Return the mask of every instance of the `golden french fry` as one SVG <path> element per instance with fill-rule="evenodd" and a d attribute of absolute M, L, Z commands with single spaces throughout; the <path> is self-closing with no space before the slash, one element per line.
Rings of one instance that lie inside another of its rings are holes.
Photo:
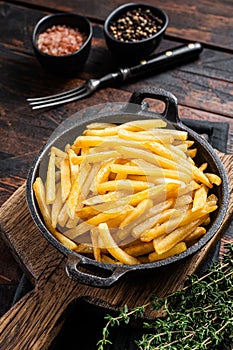
<path fill-rule="evenodd" d="M 54 146 L 52 146 L 51 149 L 51 153 L 54 153 L 56 157 L 63 158 L 65 158 L 67 155 L 67 153 Z"/>
<path fill-rule="evenodd" d="M 139 261 L 134 257 L 128 254 L 117 245 L 113 239 L 111 235 L 108 227 L 106 223 L 102 223 L 98 225 L 98 228 L 100 236 L 104 243 L 106 248 L 113 257 L 118 260 L 123 264 L 132 265 L 139 264 Z"/>
<path fill-rule="evenodd" d="M 81 223 L 77 226 L 71 229 L 66 231 L 66 235 L 71 239 L 75 239 L 81 235 L 82 235 L 88 231 L 94 227 L 92 226 L 97 226 L 101 223 L 105 222 L 110 219 L 116 217 L 123 212 L 130 212 L 134 208 L 126 204 L 126 206 L 121 206 L 117 208 L 111 209 L 107 210 L 109 211 L 102 212 L 85 221 Z"/>
<path fill-rule="evenodd" d="M 131 213 L 129 213 L 127 217 L 123 220 L 119 226 L 120 229 L 124 227 L 134 220 L 138 218 L 139 216 L 143 215 L 144 212 L 153 206 L 153 201 L 150 199 L 146 199 L 139 202 L 139 203 L 133 210 Z"/>
<path fill-rule="evenodd" d="M 77 244 L 77 246 L 74 250 L 78 253 L 85 254 L 93 254 L 93 248 L 91 244 L 83 243 L 79 243 L 81 244 Z"/>
<path fill-rule="evenodd" d="M 110 256 L 108 256 L 104 254 L 102 254 L 102 262 L 112 264 L 121 264 L 121 262 L 109 257 Z"/>
<path fill-rule="evenodd" d="M 94 179 L 92 189 L 93 193 L 96 189 L 96 188 L 98 185 L 99 184 L 107 181 L 110 173 L 111 171 L 111 167 L 110 169 L 111 164 L 115 163 L 115 160 L 112 160 L 111 158 L 111 160 L 103 162 L 97 174 L 96 173 L 95 181 Z"/>
<path fill-rule="evenodd" d="M 205 162 L 198 166 L 195 162 L 197 151 L 194 141 L 189 140 L 187 131 L 166 129 L 167 123 L 160 119 L 150 119 L 146 120 L 138 120 L 118 125 L 110 123 L 90 123 L 71 145 L 67 143 L 63 150 L 51 146 L 45 185 L 41 178 L 36 179 L 33 187 L 38 205 L 47 227 L 62 244 L 70 249 L 92 257 L 96 260 L 116 264 L 138 264 L 168 258 L 186 249 L 185 244 L 192 245 L 207 231 L 205 227 L 211 220 L 210 212 L 216 211 L 218 198 L 211 190 L 213 186 L 220 186 L 222 181 L 218 175 L 209 172 L 205 173 L 209 164 Z"/>
<path fill-rule="evenodd" d="M 65 226 L 68 219 L 69 219 L 68 208 L 66 203 L 64 203 L 63 207 L 61 209 L 59 214 L 58 215 L 57 221 L 60 226 L 63 227 Z"/>
<path fill-rule="evenodd" d="M 205 162 L 204 164 L 203 162 L 199 168 L 199 171 L 200 169 L 203 173 L 205 171 L 208 165 L 209 164 Z"/>
<path fill-rule="evenodd" d="M 207 187 L 212 188 L 213 186 L 206 175 L 197 167 L 194 165 L 192 165 L 193 176 L 194 180 L 199 181 L 207 186 Z"/>
<path fill-rule="evenodd" d="M 196 220 L 191 223 L 180 227 L 179 227 L 163 238 L 164 239 L 157 241 L 155 238 L 153 241 L 155 251 L 159 254 L 162 254 L 168 251 L 174 247 L 174 246 L 180 242 L 184 241 L 186 237 L 194 231 L 199 224 L 199 220 Z"/>
<path fill-rule="evenodd" d="M 93 253 L 95 260 L 100 262 L 101 260 L 101 250 L 98 243 L 98 234 L 99 236 L 98 230 L 97 228 L 93 228 L 93 230 L 92 228 L 90 232 L 91 234 L 91 238 L 93 250 Z"/>
<path fill-rule="evenodd" d="M 58 220 L 58 216 L 63 205 L 63 203 L 61 191 L 61 186 L 59 183 L 58 187 L 55 200 L 53 204 L 52 203 L 51 216 L 51 223 L 53 228 L 56 228 Z"/>
<path fill-rule="evenodd" d="M 50 210 L 46 202 L 45 193 L 45 188 L 42 179 L 39 177 L 37 177 L 33 184 L 33 188 L 38 205 L 44 220 L 47 227 L 51 228 L 51 221 Z"/>
<path fill-rule="evenodd" d="M 117 125 L 113 123 L 98 122 L 95 122 L 91 123 L 85 126 L 89 130 L 94 130 L 92 129 L 99 130 L 107 128 L 116 127 Z"/>
<path fill-rule="evenodd" d="M 160 119 L 150 119 L 146 120 L 136 120 L 131 122 L 127 122 L 118 126 L 119 129 L 124 129 L 132 131 L 139 131 L 152 129 L 157 128 L 163 128 L 167 126 L 167 124 L 164 120 Z"/>
<path fill-rule="evenodd" d="M 177 179 L 181 181 L 186 182 L 190 181 L 190 175 L 186 173 L 180 172 L 176 170 L 166 169 L 162 169 L 156 166 L 149 166 L 145 167 L 139 166 L 134 166 L 117 164 L 113 164 L 110 166 L 110 170 L 115 173 L 120 173 L 134 175 L 140 175 L 157 177 L 161 178 L 162 177 L 174 179 Z M 138 160 L 134 160 L 135 163 L 136 161 L 140 164 L 142 163 Z"/>
<path fill-rule="evenodd" d="M 118 191 L 119 192 L 115 191 L 111 192 L 104 194 L 97 195 L 86 199 L 86 200 L 83 201 L 83 205 L 84 204 L 88 206 L 93 206 L 97 204 L 103 203 L 111 201 L 114 201 L 122 197 L 122 193 Z"/>
<path fill-rule="evenodd" d="M 146 147 L 152 151 L 154 153 L 163 157 L 167 159 L 172 160 L 174 159 L 172 152 L 164 145 L 158 142 L 147 142 L 145 143 L 145 147 Z"/>
<path fill-rule="evenodd" d="M 76 150 L 85 147 L 90 147 L 97 146 L 101 144 L 105 141 L 105 138 L 104 138 L 100 136 L 78 136 L 75 141 L 71 147 L 76 153 Z"/>
<path fill-rule="evenodd" d="M 45 189 L 46 191 L 46 202 L 47 204 L 51 204 L 55 201 L 56 195 L 56 190 L 55 171 L 55 153 L 51 151 L 49 160 L 47 173 Z"/>
<path fill-rule="evenodd" d="M 127 179 L 126 180 L 122 179 L 124 180 L 116 180 L 108 181 L 100 183 L 96 186 L 96 189 L 99 194 L 103 194 L 109 191 L 119 191 L 124 190 L 132 193 L 135 192 L 141 191 L 147 189 L 153 185 L 151 183 L 145 182 L 135 181 Z"/>
<path fill-rule="evenodd" d="M 121 128 L 118 132 L 118 136 L 123 139 L 129 140 L 140 141 L 138 142 L 147 141 L 156 141 L 162 143 L 162 144 L 167 143 L 172 143 L 174 139 L 173 137 L 168 134 L 156 136 L 156 134 L 151 134 L 148 132 L 134 132 L 122 129 Z"/>
<path fill-rule="evenodd" d="M 56 230 L 54 230 L 53 233 L 54 236 L 67 248 L 71 250 L 76 250 L 78 248 L 77 244 L 72 241 L 63 234 Z"/>
<path fill-rule="evenodd" d="M 197 221 L 196 220 L 205 218 L 209 213 L 217 209 L 217 206 L 213 206 L 205 205 L 205 207 L 198 210 L 194 212 L 190 209 L 184 212 L 180 211 L 180 215 L 178 215 L 178 217 L 171 218 L 171 219 L 165 222 L 160 225 L 156 226 L 152 229 L 150 231 L 146 232 L 140 236 L 140 239 L 145 242 L 148 242 L 155 238 L 171 232 L 175 229 L 185 225 L 191 225 L 193 221 Z"/>
<path fill-rule="evenodd" d="M 61 163 L 60 173 L 61 175 L 61 197 L 64 203 L 70 192 L 71 186 L 71 185 L 70 166 L 68 158 L 64 158 L 62 162 Z"/>
<path fill-rule="evenodd" d="M 144 226 L 140 225 L 133 229 L 133 233 L 134 237 L 140 237 L 141 241 L 145 242 L 149 242 L 156 238 L 165 234 L 166 233 L 170 232 L 177 227 L 178 227 L 181 221 L 183 216 L 185 215 L 182 211 L 178 210 L 172 208 L 167 210 L 148 219 Z"/>
<path fill-rule="evenodd" d="M 186 236 L 185 242 L 189 244 L 194 241 L 198 240 L 198 239 L 206 234 L 206 229 L 204 227 L 200 226 L 198 226 L 187 238 Z"/>
<path fill-rule="evenodd" d="M 222 182 L 221 178 L 217 175 L 212 173 L 205 173 L 205 174 L 211 183 L 212 184 L 216 184 L 214 185 L 220 186 Z"/>
<path fill-rule="evenodd" d="M 184 195 L 177 198 L 174 203 L 174 206 L 177 210 L 178 208 L 180 209 L 181 207 L 185 207 L 189 204 L 191 204 L 193 200 L 192 196 L 187 194 L 188 195 Z"/>
<path fill-rule="evenodd" d="M 168 258 L 181 253 L 187 249 L 185 242 L 181 242 L 179 243 L 178 243 L 173 247 L 167 251 L 161 254 L 159 254 L 156 252 L 150 253 L 148 256 L 149 262 L 152 262 Z"/>
<path fill-rule="evenodd" d="M 169 135 L 173 137 L 174 138 L 174 142 L 176 142 L 176 140 L 182 141 L 186 141 L 188 136 L 188 133 L 185 131 L 178 130 L 174 129 L 165 129 L 158 128 L 160 129 L 152 129 L 148 131 L 151 133 L 153 133 L 157 135 Z"/>
<path fill-rule="evenodd" d="M 93 129 L 85 130 L 83 134 L 86 136 L 99 136 L 103 137 L 106 136 L 110 136 L 117 135 L 118 132 L 117 127 L 105 127 L 107 128 L 99 129 Z"/>
<path fill-rule="evenodd" d="M 135 236 L 134 229 L 137 228 L 137 230 L 141 230 L 141 232 L 136 232 L 136 237 L 137 235 L 139 236 L 145 229 L 146 224 L 147 226 L 147 220 L 150 220 L 151 217 L 158 215 L 163 211 L 164 211 L 172 206 L 173 202 L 172 198 L 165 201 L 155 205 L 149 209 L 136 219 L 132 222 L 122 229 L 118 229 L 117 236 L 122 240 L 126 238 L 129 233 L 130 235 L 130 233 L 134 236 Z"/>
<path fill-rule="evenodd" d="M 196 156 L 197 152 L 197 148 L 195 148 L 193 149 L 187 150 L 187 152 L 189 156 L 189 157 L 194 158 Z"/>
<path fill-rule="evenodd" d="M 98 152 L 98 150 L 96 151 L 99 153 L 91 153 L 87 154 L 85 158 L 85 162 L 90 163 L 100 162 L 114 158 L 116 158 L 120 157 L 120 153 L 119 152 L 114 150 L 103 152 Z"/>
<path fill-rule="evenodd" d="M 195 191 L 194 198 L 193 197 L 193 202 L 192 211 L 195 211 L 204 207 L 206 203 L 207 199 L 208 191 L 208 187 L 204 186 L 206 185 L 201 185 L 201 187 Z"/>
<path fill-rule="evenodd" d="M 76 226 L 77 226 L 77 225 L 80 220 L 80 218 L 78 217 L 74 217 L 74 219 L 69 218 L 66 223 L 65 226 L 68 228 L 72 228 Z"/>
<path fill-rule="evenodd" d="M 134 257 L 137 257 L 148 254 L 154 251 L 154 249 L 153 242 L 146 243 L 138 241 L 138 242 L 130 244 L 128 247 L 124 248 L 124 251 L 128 254 Z"/>
<path fill-rule="evenodd" d="M 96 175 L 97 174 L 100 167 L 100 164 L 98 163 L 94 163 L 89 172 L 88 171 L 85 180 L 81 186 L 80 197 L 81 201 L 83 202 L 87 197 L 89 193 L 92 188 L 92 185 L 95 179 Z"/>

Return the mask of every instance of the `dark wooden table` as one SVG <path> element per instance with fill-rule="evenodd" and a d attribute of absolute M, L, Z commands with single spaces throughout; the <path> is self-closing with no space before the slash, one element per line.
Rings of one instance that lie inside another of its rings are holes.
<path fill-rule="evenodd" d="M 0 67 L 1 71 L 0 90 L 0 206 L 25 182 L 28 170 L 35 155 L 56 127 L 64 120 L 76 111 L 89 106 L 110 101 L 115 102 L 126 102 L 135 88 L 147 86 L 163 87 L 178 97 L 180 117 L 213 122 L 227 122 L 229 126 L 229 132 L 227 144 L 227 153 L 233 153 L 233 23 L 232 15 L 233 11 L 233 0 L 212 1 L 214 0 L 162 0 L 155 1 L 148 0 L 147 3 L 155 4 L 167 11 L 170 21 L 164 39 L 157 50 L 159 52 L 187 42 L 198 41 L 203 44 L 204 49 L 199 59 L 171 70 L 133 82 L 124 84 L 119 87 L 106 88 L 97 92 L 85 100 L 46 110 L 32 111 L 26 102 L 26 98 L 54 93 L 73 87 L 91 77 L 98 77 L 113 70 L 115 66 L 111 55 L 106 47 L 102 30 L 104 20 L 110 11 L 123 2 L 119 0 L 108 1 L 94 0 L 71 0 L 67 2 L 60 0 L 30 0 L 16 1 L 0 1 Z M 83 71 L 70 78 L 53 76 L 45 72 L 34 56 L 31 43 L 31 37 L 34 26 L 38 20 L 46 14 L 58 12 L 72 12 L 86 15 L 92 22 L 94 29 L 94 34 L 91 51 Z M 9 249 L 0 237 L 0 285 L 7 285 L 9 293 L 5 295 L 0 295 L 2 308 L 0 314 L 4 312 L 4 302 L 11 298 L 22 274 Z M 228 239 L 232 239 L 232 224 L 222 239 L 222 245 Z"/>

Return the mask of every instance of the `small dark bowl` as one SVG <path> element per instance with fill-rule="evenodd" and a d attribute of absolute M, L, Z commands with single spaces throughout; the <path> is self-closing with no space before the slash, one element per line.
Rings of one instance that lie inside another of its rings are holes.
<path fill-rule="evenodd" d="M 127 3 L 118 7 L 109 14 L 105 21 L 104 26 L 104 32 L 106 43 L 109 49 L 112 53 L 114 57 L 117 61 L 124 62 L 132 62 L 137 61 L 148 56 L 152 51 L 154 51 L 159 44 L 168 25 L 169 21 L 168 16 L 165 11 L 157 7 L 151 5 L 139 3 Z M 119 40 L 114 37 L 111 32 L 110 25 L 115 21 L 128 12 L 139 8 L 143 10 L 150 10 L 153 15 L 158 18 L 162 22 L 161 27 L 153 36 L 143 39 L 136 41 L 128 41 L 128 42 Z"/>
<path fill-rule="evenodd" d="M 90 22 L 86 17 L 76 14 L 59 13 L 59 14 L 50 15 L 46 16 L 39 20 L 34 29 L 32 39 L 33 48 L 36 56 L 41 65 L 49 71 L 61 74 L 70 73 L 81 70 L 88 57 L 90 51 L 92 38 L 93 34 L 93 30 L 92 26 Z M 48 54 L 43 52 L 38 48 L 37 43 L 38 35 L 42 33 L 47 29 L 52 27 L 54 25 L 65 25 L 77 29 L 87 37 L 84 43 L 81 48 L 71 54 L 60 56 L 56 56 Z"/>

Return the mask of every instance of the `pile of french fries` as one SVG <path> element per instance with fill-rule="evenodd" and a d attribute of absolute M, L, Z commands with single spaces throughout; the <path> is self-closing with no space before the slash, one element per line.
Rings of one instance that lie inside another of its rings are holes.
<path fill-rule="evenodd" d="M 88 256 L 100 262 L 115 264 L 126 264 L 131 265 L 154 262 L 179 254 L 196 242 L 205 234 L 210 221 L 210 214 L 218 208 L 218 199 L 211 189 L 221 184 L 221 179 L 218 175 L 208 172 L 207 162 L 197 166 L 194 159 L 197 153 L 194 142 L 188 139 L 188 132 L 167 128 L 167 123 L 161 119 L 148 119 L 129 122 L 120 125 L 100 122 L 87 125 L 85 130 L 71 145 L 67 144 L 63 150 L 51 146 L 48 162 L 46 178 L 37 177 L 33 185 L 35 196 L 46 226 L 56 238 L 67 248 Z"/>

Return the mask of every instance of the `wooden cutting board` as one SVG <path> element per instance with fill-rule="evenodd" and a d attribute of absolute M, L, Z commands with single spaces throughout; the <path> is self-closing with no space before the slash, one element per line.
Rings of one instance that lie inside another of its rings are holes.
<path fill-rule="evenodd" d="M 0 209 L 1 233 L 22 268 L 33 283 L 34 288 L 22 298 L 0 319 L 0 350 L 33 350 L 48 349 L 52 341 L 56 336 L 64 320 L 64 312 L 72 301 L 82 297 L 93 303 L 113 310 L 117 310 L 127 304 L 129 308 L 141 305 L 147 302 L 152 295 L 164 296 L 170 292 L 182 288 L 187 276 L 195 272 L 204 260 L 211 249 L 221 237 L 232 219 L 233 207 L 233 171 L 232 167 L 233 155 L 226 155 L 218 152 L 227 172 L 231 191 L 229 207 L 222 228 L 201 251 L 181 262 L 144 275 L 139 278 L 132 274 L 128 275 L 117 282 L 117 284 L 107 289 L 92 287 L 72 281 L 65 272 L 66 258 L 49 243 L 37 229 L 30 215 L 25 198 L 25 184 L 16 191 Z"/>

